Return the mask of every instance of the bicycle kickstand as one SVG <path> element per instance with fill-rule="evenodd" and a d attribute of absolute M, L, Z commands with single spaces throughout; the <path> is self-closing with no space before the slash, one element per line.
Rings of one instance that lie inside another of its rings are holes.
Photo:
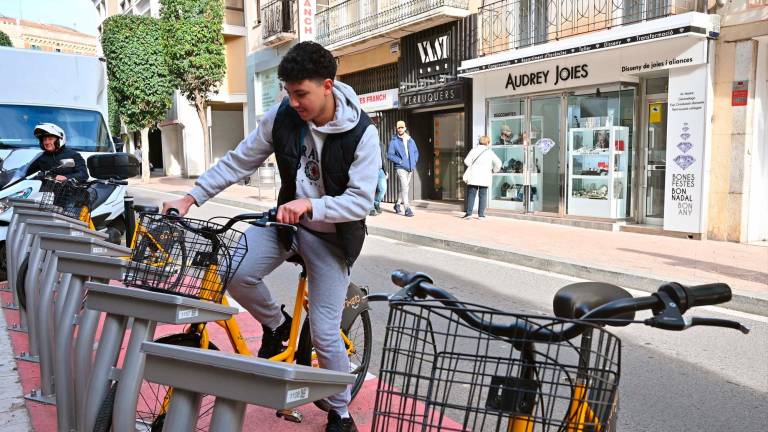
<path fill-rule="evenodd" d="M 285 420 L 296 423 L 300 423 L 303 419 L 303 415 L 297 410 L 293 409 L 281 409 L 276 411 L 276 416 L 280 418 L 281 416 Z"/>

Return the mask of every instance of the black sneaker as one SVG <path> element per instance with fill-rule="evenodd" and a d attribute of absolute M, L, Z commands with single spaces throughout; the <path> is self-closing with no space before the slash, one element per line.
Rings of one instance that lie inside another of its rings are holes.
<path fill-rule="evenodd" d="M 274 330 L 273 330 L 266 326 L 262 325 L 263 333 L 261 346 L 258 352 L 258 357 L 263 358 L 270 358 L 282 352 L 285 348 L 283 343 L 289 340 L 292 320 L 291 316 L 284 311 L 285 305 L 281 305 L 281 311 L 285 318 L 284 322 Z"/>
<path fill-rule="evenodd" d="M 355 423 L 351 416 L 347 418 L 341 418 L 339 414 L 335 411 L 331 410 L 328 414 L 328 422 L 325 431 L 328 432 L 357 432 L 358 430 L 356 427 Z"/>

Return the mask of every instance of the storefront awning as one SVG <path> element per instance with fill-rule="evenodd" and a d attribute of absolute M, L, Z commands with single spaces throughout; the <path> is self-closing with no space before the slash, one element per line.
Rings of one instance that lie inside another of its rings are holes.
<path fill-rule="evenodd" d="M 481 76 L 487 72 L 522 66 L 545 61 L 581 56 L 588 53 L 616 50 L 633 46 L 642 45 L 659 41 L 680 38 L 693 38 L 700 40 L 719 34 L 719 16 L 692 12 L 596 32 L 589 33 L 558 41 L 517 49 L 479 58 L 463 61 L 459 69 L 459 75 L 468 77 Z M 633 64 L 627 67 L 645 66 L 645 61 L 637 65 Z"/>

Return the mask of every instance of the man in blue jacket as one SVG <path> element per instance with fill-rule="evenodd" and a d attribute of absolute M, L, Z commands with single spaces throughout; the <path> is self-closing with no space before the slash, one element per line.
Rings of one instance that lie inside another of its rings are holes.
<path fill-rule="evenodd" d="M 400 188 L 400 196 L 394 206 L 394 210 L 396 214 L 401 214 L 401 210 L 400 203 L 404 208 L 404 215 L 408 217 L 415 216 L 409 204 L 410 181 L 414 170 L 418 161 L 419 155 L 418 150 L 414 141 L 406 132 L 406 125 L 404 121 L 398 121 L 396 125 L 397 129 L 397 133 L 392 138 L 389 144 L 387 154 L 387 159 L 394 163 Z"/>

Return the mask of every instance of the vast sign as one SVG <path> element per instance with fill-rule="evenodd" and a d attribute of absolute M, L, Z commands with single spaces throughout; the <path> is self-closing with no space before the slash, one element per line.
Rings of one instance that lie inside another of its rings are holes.
<path fill-rule="evenodd" d="M 420 61 L 417 75 L 419 78 L 433 75 L 446 74 L 450 72 L 450 33 L 438 36 L 433 36 L 417 41 L 417 47 Z"/>

